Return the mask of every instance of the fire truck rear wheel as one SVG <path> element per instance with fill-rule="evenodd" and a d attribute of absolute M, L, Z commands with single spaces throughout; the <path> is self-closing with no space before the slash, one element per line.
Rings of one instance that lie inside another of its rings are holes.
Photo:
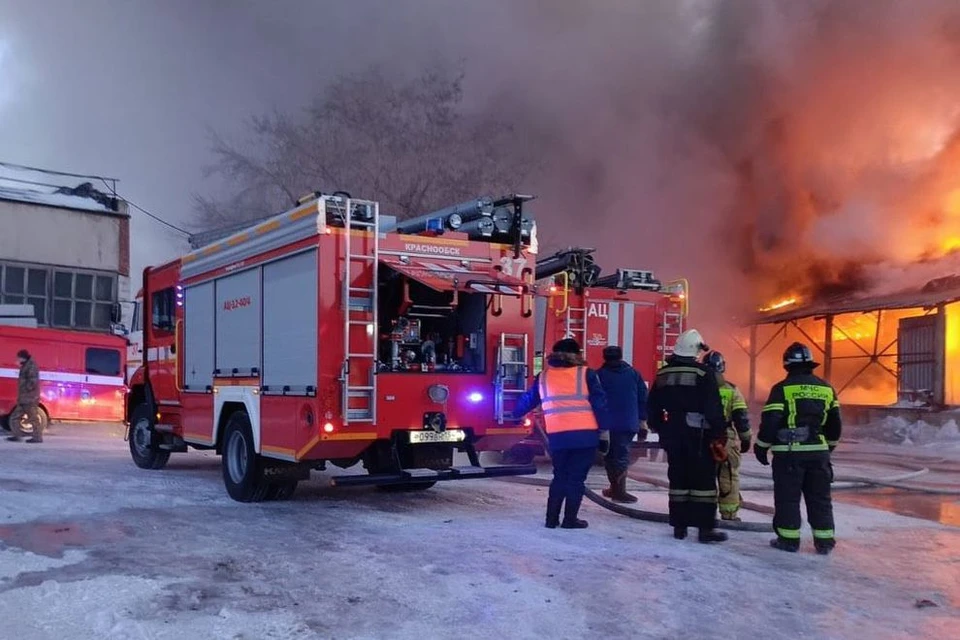
<path fill-rule="evenodd" d="M 26 421 L 26 414 L 22 412 L 19 406 L 15 406 L 11 414 L 2 418 L 2 428 L 7 431 L 11 431 L 10 419 L 20 419 L 20 431 L 22 435 L 27 436 L 32 435 L 34 431 L 34 425 Z M 45 409 L 42 406 L 38 408 L 37 415 L 42 425 L 42 430 L 45 434 L 48 433 L 49 421 L 49 417 Z"/>
<path fill-rule="evenodd" d="M 293 495 L 298 485 L 298 481 L 293 480 L 291 481 L 275 482 L 271 484 L 266 495 L 265 500 L 269 500 L 284 501 L 290 499 Z"/>
<path fill-rule="evenodd" d="M 153 470 L 163 469 L 169 459 L 171 452 L 159 449 L 158 443 L 153 442 L 153 412 L 150 406 L 146 404 L 141 404 L 134 411 L 131 417 L 131 423 L 129 437 L 129 446 L 132 458 L 138 468 Z"/>
<path fill-rule="evenodd" d="M 261 457 L 255 453 L 250 421 L 246 411 L 235 411 L 228 420 L 223 437 L 222 459 L 222 467 L 224 484 L 230 497 L 239 502 L 260 502 L 267 498 L 272 485 L 265 479 Z"/>

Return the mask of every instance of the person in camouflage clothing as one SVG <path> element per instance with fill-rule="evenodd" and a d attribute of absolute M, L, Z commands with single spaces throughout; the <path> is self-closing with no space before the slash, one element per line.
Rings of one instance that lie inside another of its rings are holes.
<path fill-rule="evenodd" d="M 39 368 L 29 352 L 25 350 L 20 350 L 17 355 L 20 366 L 18 385 L 18 406 L 10 417 L 10 425 L 13 435 L 7 439 L 13 441 L 21 441 L 24 435 L 21 427 L 24 420 L 33 426 L 33 436 L 26 442 L 35 443 L 43 442 L 43 425 L 39 415 L 40 388 L 39 373 Z"/>

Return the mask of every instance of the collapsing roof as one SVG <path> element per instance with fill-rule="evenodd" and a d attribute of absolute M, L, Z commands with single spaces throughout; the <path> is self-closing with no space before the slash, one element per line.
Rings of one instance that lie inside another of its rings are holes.
<path fill-rule="evenodd" d="M 754 317 L 753 324 L 773 324 L 787 322 L 812 317 L 818 317 L 848 313 L 859 313 L 890 309 L 933 308 L 939 305 L 960 301 L 960 275 L 956 274 L 931 280 L 919 288 L 911 288 L 888 294 L 867 294 L 860 296 L 846 296 L 814 302 L 800 306 L 793 306 L 759 314 Z"/>

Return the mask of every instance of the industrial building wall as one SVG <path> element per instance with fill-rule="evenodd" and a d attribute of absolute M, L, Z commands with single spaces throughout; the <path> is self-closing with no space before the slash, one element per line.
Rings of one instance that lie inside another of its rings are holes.
<path fill-rule="evenodd" d="M 0 226 L 8 232 L 0 234 L 0 304 L 33 304 L 38 324 L 52 327 L 108 331 L 111 327 L 113 304 L 130 298 L 130 260 L 129 221 L 124 202 L 117 213 L 87 211 L 0 199 Z"/>
<path fill-rule="evenodd" d="M 128 219 L 122 215 L 101 214 L 23 203 L 4 201 L 0 203 L 0 229 L 9 230 L 0 235 L 0 257 L 7 260 L 107 271 L 129 276 L 129 255 L 123 256 L 124 235 L 129 236 Z"/>

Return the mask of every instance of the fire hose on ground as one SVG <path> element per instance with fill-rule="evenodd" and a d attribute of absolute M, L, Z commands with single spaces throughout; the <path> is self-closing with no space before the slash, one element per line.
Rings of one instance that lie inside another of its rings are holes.
<path fill-rule="evenodd" d="M 668 523 L 669 519 L 668 514 L 633 508 L 609 500 L 590 488 L 586 488 L 585 497 L 599 506 L 618 514 L 639 520 L 662 523 Z M 773 531 L 771 523 L 762 523 L 719 520 L 717 528 L 739 531 L 769 533 Z M 501 480 L 541 487 L 549 487 L 550 479 L 525 476 L 502 478 Z"/>

